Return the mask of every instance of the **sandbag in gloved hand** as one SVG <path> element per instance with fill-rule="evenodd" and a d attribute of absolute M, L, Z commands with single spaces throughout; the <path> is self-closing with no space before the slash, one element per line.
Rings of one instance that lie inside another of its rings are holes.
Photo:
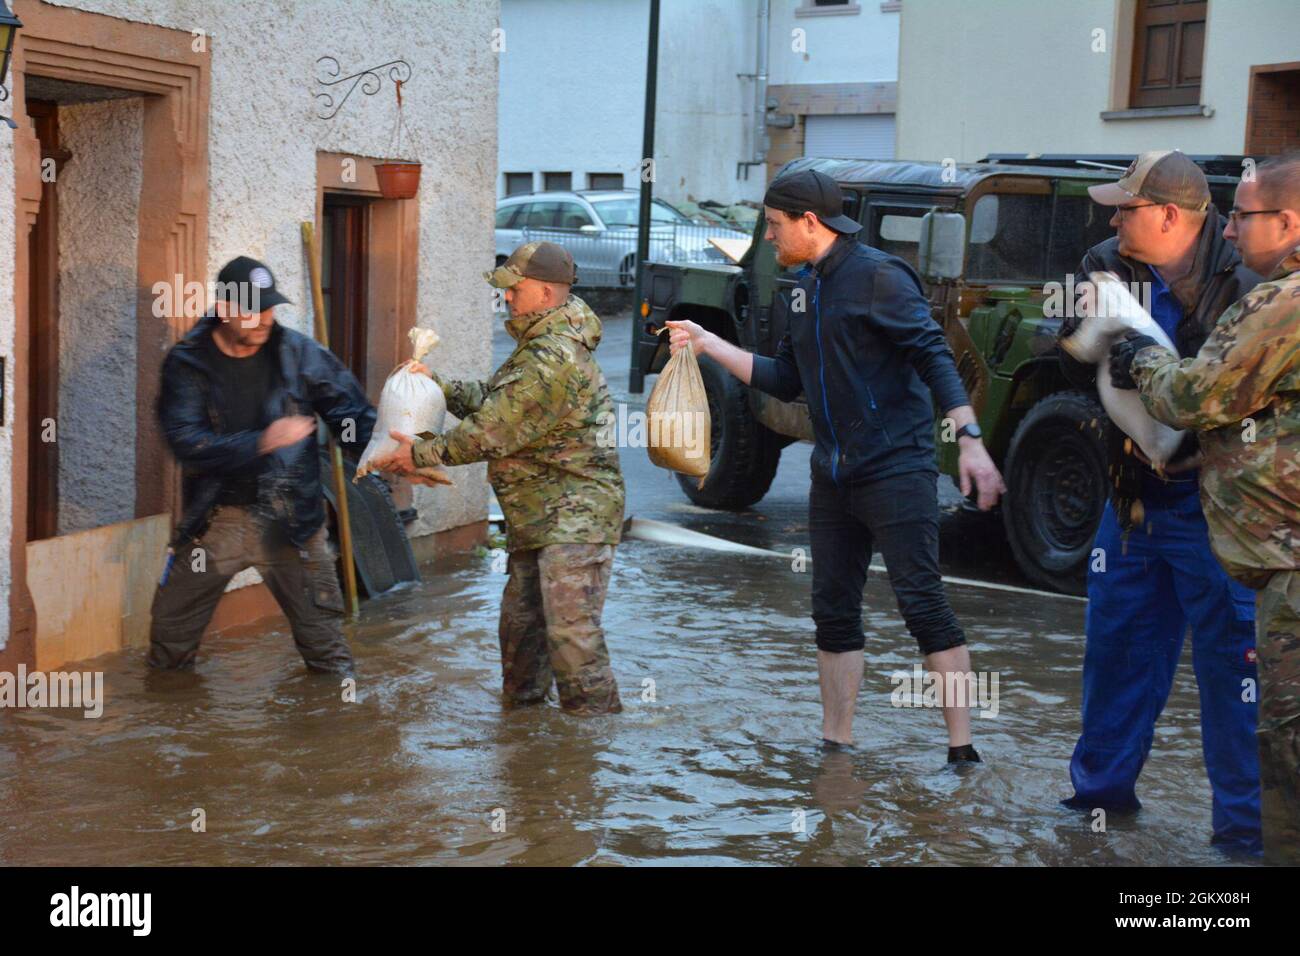
<path fill-rule="evenodd" d="M 1137 384 L 1131 374 L 1131 366 L 1136 356 L 1142 349 L 1159 344 L 1153 337 L 1141 334 L 1131 334 L 1115 342 L 1110 351 L 1109 366 L 1111 382 L 1116 389 L 1137 389 Z"/>

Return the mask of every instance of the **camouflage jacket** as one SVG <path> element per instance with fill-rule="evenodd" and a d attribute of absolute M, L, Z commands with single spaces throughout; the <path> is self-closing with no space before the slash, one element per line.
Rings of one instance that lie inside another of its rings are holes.
<path fill-rule="evenodd" d="M 601 338 L 601 321 L 581 299 L 571 295 L 565 304 L 547 312 L 510 319 L 505 326 L 518 344 L 510 357 L 488 381 L 452 381 L 434 376 L 446 395 L 449 411 L 463 421 L 443 434 L 414 444 L 416 465 L 459 465 L 488 460 L 489 477 L 506 518 L 508 551 L 523 551 L 558 543 L 616 544 L 621 536 L 625 494 L 617 450 L 607 439 L 609 422 L 615 420 L 613 401 L 593 352 Z"/>
<path fill-rule="evenodd" d="M 1246 585 L 1260 588 L 1274 571 L 1298 569 L 1300 557 L 1300 251 L 1298 247 L 1268 280 L 1255 287 L 1222 315 L 1197 356 L 1179 361 L 1171 352 L 1156 345 L 1142 350 L 1133 361 L 1132 373 L 1149 413 L 1171 426 L 1198 430 L 1204 457 L 1201 478 L 1201 496 L 1216 555 L 1229 573 Z"/>

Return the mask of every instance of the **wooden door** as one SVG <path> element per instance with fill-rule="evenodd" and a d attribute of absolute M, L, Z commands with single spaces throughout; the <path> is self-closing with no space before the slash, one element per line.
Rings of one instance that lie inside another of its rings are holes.
<path fill-rule="evenodd" d="M 367 287 L 369 232 L 369 202 L 368 198 L 336 194 L 326 194 L 323 207 L 324 224 L 322 240 L 322 289 L 329 333 L 329 347 L 355 375 L 362 387 L 366 388 Z"/>

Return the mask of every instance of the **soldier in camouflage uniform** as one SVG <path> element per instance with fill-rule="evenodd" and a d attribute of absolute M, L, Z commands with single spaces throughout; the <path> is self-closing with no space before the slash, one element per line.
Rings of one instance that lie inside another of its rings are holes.
<path fill-rule="evenodd" d="M 443 435 L 429 435 L 414 443 L 393 431 L 403 448 L 379 467 L 407 475 L 415 468 L 488 461 L 489 476 L 506 520 L 509 579 L 503 595 L 499 631 L 505 696 L 512 705 L 544 702 L 554 679 L 563 709 L 574 714 L 615 713 L 622 709 L 600 621 L 612 566 L 614 548 L 621 536 L 625 493 L 616 447 L 604 437 L 615 416 L 612 400 L 594 352 L 601 336 L 601 321 L 569 288 L 576 278 L 572 257 L 557 243 L 537 242 L 523 245 L 486 279 L 503 292 L 512 316 L 505 326 L 518 344 L 510 357 L 488 381 L 454 381 L 432 375 L 445 392 L 449 411 L 463 421 Z"/>
<path fill-rule="evenodd" d="M 1261 814 L 1266 859 L 1300 864 L 1300 376 L 1300 153 L 1260 164 L 1256 181 L 1240 183 L 1225 234 L 1239 249 L 1248 267 L 1269 277 L 1223 314 L 1196 357 L 1181 360 L 1143 335 L 1116 343 L 1110 364 L 1117 383 L 1136 384 L 1151 415 L 1171 426 L 1198 430 L 1203 457 L 1201 496 L 1216 556 L 1232 577 L 1256 590 L 1256 653 L 1260 683 L 1258 733 L 1261 773 Z"/>

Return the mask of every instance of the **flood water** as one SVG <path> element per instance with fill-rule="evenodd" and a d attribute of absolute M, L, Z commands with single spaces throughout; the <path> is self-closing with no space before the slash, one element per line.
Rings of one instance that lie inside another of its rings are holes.
<path fill-rule="evenodd" d="M 892 706 L 890 673 L 918 660 L 883 580 L 868 585 L 868 674 L 859 698 L 856 752 L 824 754 L 817 748 L 820 712 L 807 609 L 809 577 L 779 559 L 725 555 L 633 541 L 619 547 L 605 623 L 626 710 L 621 716 L 572 719 L 552 705 L 508 711 L 500 707 L 495 615 L 504 578 L 488 554 L 459 556 L 426 571 L 426 583 L 370 601 L 352 635 L 359 668 L 358 702 L 345 703 L 334 678 L 306 674 L 286 631 L 230 633 L 206 642 L 196 674 L 147 677 L 139 651 L 109 655 L 83 666 L 106 672 L 104 716 L 85 720 L 78 711 L 0 710 L 0 862 L 7 864 L 937 864 L 1218 864 L 1226 861 L 1209 846 L 1210 798 L 1200 754 L 1194 681 L 1185 660 L 1139 788 L 1146 808 L 1135 819 L 1110 819 L 1105 833 L 1092 833 L 1088 817 L 1056 807 L 1069 792 L 1067 762 L 1078 729 L 1082 603 L 950 587 L 950 595 L 972 641 L 975 669 L 1000 673 L 999 715 L 972 721 L 986 763 L 959 774 L 945 767 L 946 741 L 939 711 Z M 206 833 L 191 830 L 197 807 L 206 815 Z"/>

